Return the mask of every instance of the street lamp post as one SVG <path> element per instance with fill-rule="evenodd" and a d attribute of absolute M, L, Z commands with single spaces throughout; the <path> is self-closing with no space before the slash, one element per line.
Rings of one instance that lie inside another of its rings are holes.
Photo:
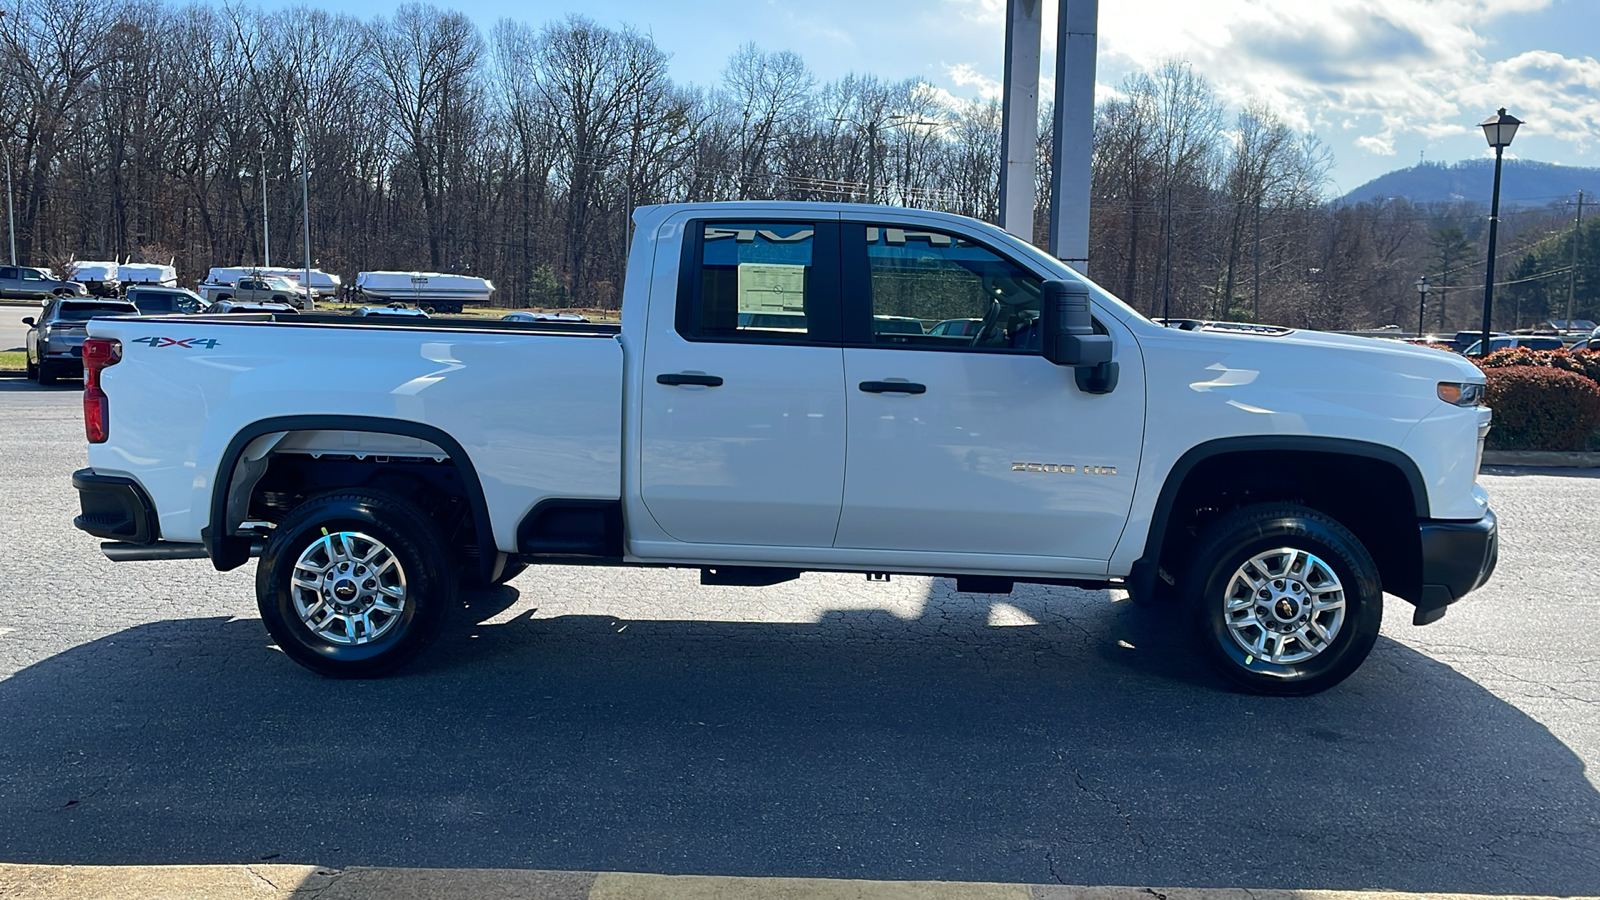
<path fill-rule="evenodd" d="M 1423 337 L 1424 331 L 1424 314 L 1426 297 L 1430 287 L 1426 276 L 1422 276 L 1416 283 L 1416 288 L 1419 295 L 1419 311 L 1417 335 L 1419 339 Z"/>
<path fill-rule="evenodd" d="M 1481 340 L 1479 350 L 1480 357 L 1487 356 L 1490 349 L 1491 320 L 1498 219 L 1498 209 L 1504 148 L 1509 146 L 1521 121 L 1507 114 L 1506 108 L 1500 108 L 1495 116 L 1490 117 L 1480 124 L 1490 147 L 1495 150 L 1495 167 L 1492 198 Z"/>
<path fill-rule="evenodd" d="M 902 129 L 902 137 L 904 145 L 904 173 L 902 187 L 902 206 L 912 207 L 911 190 L 911 133 L 905 129 L 916 127 L 939 127 L 945 123 L 917 118 L 907 114 L 889 114 L 887 118 L 891 127 Z"/>

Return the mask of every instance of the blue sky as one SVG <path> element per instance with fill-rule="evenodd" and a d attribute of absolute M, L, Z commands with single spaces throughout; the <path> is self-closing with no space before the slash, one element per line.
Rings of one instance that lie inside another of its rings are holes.
<path fill-rule="evenodd" d="M 1215 85 L 1222 100 L 1234 106 L 1262 99 L 1299 128 L 1314 132 L 1335 152 L 1332 193 L 1341 194 L 1380 174 L 1427 159 L 1450 162 L 1489 153 L 1475 124 L 1502 105 L 1527 122 L 1511 152 L 1522 158 L 1579 166 L 1600 166 L 1600 26 L 1600 0 L 1100 0 L 1099 90 L 1113 92 L 1131 70 L 1174 56 L 1186 58 Z M 577 13 L 611 26 L 627 23 L 650 33 L 671 56 L 675 80 L 714 85 L 729 55 L 744 43 L 799 53 L 821 81 L 865 71 L 890 80 L 919 76 L 963 99 L 996 92 L 1002 69 L 1004 0 L 794 0 L 511 2 L 506 0 L 444 0 L 435 4 L 464 11 L 485 29 L 502 16 L 539 23 Z M 368 17 L 392 12 L 396 0 L 311 0 L 310 4 Z M 1056 2 L 1046 4 L 1046 75 L 1050 72 Z"/>

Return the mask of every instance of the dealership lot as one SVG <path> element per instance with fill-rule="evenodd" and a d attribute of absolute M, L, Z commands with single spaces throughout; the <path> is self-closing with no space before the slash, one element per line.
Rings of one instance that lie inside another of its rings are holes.
<path fill-rule="evenodd" d="M 467 866 L 743 875 L 1565 894 L 1592 893 L 1600 877 L 1600 593 L 1589 573 L 1599 531 L 1600 478 L 1527 474 L 1485 476 L 1504 530 L 1499 574 L 1434 627 L 1412 628 L 1406 605 L 1393 600 L 1373 658 L 1345 684 L 1316 698 L 1272 699 L 1232 694 L 1206 671 L 1175 624 L 1099 593 L 1025 586 L 1009 597 L 957 594 L 948 580 L 816 575 L 770 589 L 700 587 L 694 572 L 565 568 L 530 571 L 500 590 L 471 595 L 456 628 L 416 665 L 382 682 L 330 682 L 309 674 L 272 649 L 253 608 L 253 567 L 217 574 L 205 561 L 110 564 L 70 522 L 77 508 L 68 476 L 85 463 L 77 391 L 0 380 L 0 823 L 0 861 L 89 864 L 282 862 L 327 865 Z"/>

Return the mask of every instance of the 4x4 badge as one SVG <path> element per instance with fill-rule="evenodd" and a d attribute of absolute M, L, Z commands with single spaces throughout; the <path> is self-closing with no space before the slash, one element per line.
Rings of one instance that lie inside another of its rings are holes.
<path fill-rule="evenodd" d="M 147 343 L 153 348 L 178 347 L 186 349 L 202 348 L 213 349 L 219 342 L 215 339 L 204 339 L 198 338 L 178 339 L 167 337 L 144 337 L 133 340 L 134 343 Z"/>

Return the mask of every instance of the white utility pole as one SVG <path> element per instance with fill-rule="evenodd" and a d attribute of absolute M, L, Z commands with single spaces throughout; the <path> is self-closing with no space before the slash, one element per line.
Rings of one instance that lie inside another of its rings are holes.
<path fill-rule="evenodd" d="M 314 296 L 311 281 L 311 252 L 310 248 L 308 180 L 309 176 L 309 140 L 303 122 L 298 122 L 301 141 L 302 161 L 304 255 L 305 278 L 302 287 L 307 293 L 308 310 L 314 305 Z"/>
<path fill-rule="evenodd" d="M 17 265 L 15 237 L 14 205 L 9 147 L 5 149 L 7 188 L 8 223 L 8 233 L 10 241 L 10 263 L 13 267 Z"/>
<path fill-rule="evenodd" d="M 1002 164 L 1000 176 L 1000 224 L 1004 230 L 1029 242 L 1033 242 L 1038 119 L 1038 96 L 1042 32 L 1042 0 L 1007 0 L 1002 133 Z"/>
<path fill-rule="evenodd" d="M 265 153 L 266 145 L 264 140 L 261 149 L 261 177 L 263 201 L 263 252 L 264 256 L 262 266 L 265 268 L 270 267 L 270 250 L 267 199 L 267 184 L 265 166 Z"/>
<path fill-rule="evenodd" d="M 1090 197 L 1092 177 L 1092 150 L 1096 76 L 1098 0 L 1060 0 L 1055 72 L 1054 132 L 1049 227 L 1049 252 L 1081 274 L 1088 275 Z"/>

